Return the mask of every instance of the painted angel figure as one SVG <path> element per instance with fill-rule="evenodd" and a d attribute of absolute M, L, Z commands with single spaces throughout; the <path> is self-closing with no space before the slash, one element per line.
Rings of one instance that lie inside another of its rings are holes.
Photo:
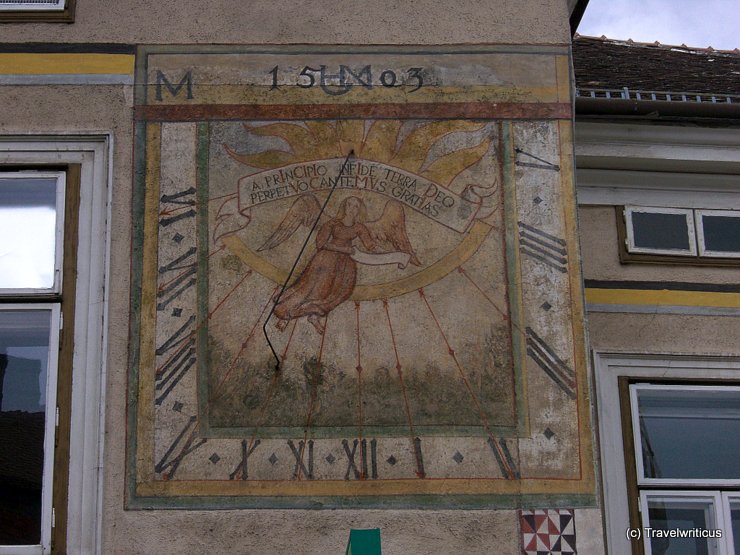
<path fill-rule="evenodd" d="M 390 199 L 386 204 L 380 219 L 367 222 L 367 210 L 364 202 L 358 197 L 350 196 L 342 201 L 335 217 L 322 216 L 316 238 L 316 252 L 297 280 L 286 288 L 275 308 L 274 314 L 278 319 L 276 326 L 281 330 L 285 329 L 291 320 L 305 316 L 320 334 L 324 334 L 324 325 L 321 319 L 353 294 L 357 278 L 357 262 L 365 264 L 398 264 L 402 269 L 409 263 L 421 266 L 406 233 L 404 207 L 398 202 Z M 274 248 L 286 240 L 301 226 L 311 227 L 322 210 L 314 194 L 303 194 L 295 201 L 275 231 L 258 250 L 262 251 Z"/>

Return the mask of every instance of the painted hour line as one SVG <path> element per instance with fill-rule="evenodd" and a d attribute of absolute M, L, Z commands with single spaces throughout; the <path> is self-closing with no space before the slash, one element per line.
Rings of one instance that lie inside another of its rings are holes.
<path fill-rule="evenodd" d="M 566 244 L 564 240 L 519 221 L 519 239 L 521 252 L 553 268 L 562 273 L 566 273 L 568 261 L 567 255 Z"/>
<path fill-rule="evenodd" d="M 549 170 L 556 171 L 560 171 L 560 165 L 554 164 L 523 150 L 519 148 L 515 148 L 515 152 L 524 156 L 525 157 L 538 161 L 539 163 L 525 162 L 518 160 L 514 163 L 518 166 Z"/>
<path fill-rule="evenodd" d="M 213 402 L 221 397 L 223 393 L 216 395 L 221 388 L 228 377 L 235 367 L 237 362 L 244 351 L 247 347 L 263 317 L 267 309 L 272 303 L 272 297 L 278 290 L 280 286 L 276 286 L 272 293 L 263 307 L 257 319 L 242 343 L 239 351 L 237 354 L 232 360 L 222 378 L 211 394 L 210 402 Z"/>
<path fill-rule="evenodd" d="M 421 298 L 428 309 L 431 316 L 437 327 L 450 355 L 454 362 L 478 412 L 482 423 L 491 441 L 489 443 L 494 450 L 494 452 L 498 451 L 497 460 L 506 461 L 502 468 L 505 478 L 512 479 L 517 478 L 518 473 L 510 455 L 507 457 L 500 443 L 496 439 L 491 431 L 490 425 L 477 397 L 474 392 L 460 363 L 454 350 L 451 346 L 448 339 L 439 322 L 422 288 L 418 291 Z"/>
<path fill-rule="evenodd" d="M 363 381 L 363 369 L 361 361 L 361 348 L 360 325 L 360 302 L 355 301 L 355 305 L 356 325 L 355 329 L 356 333 L 357 355 L 357 363 L 356 368 L 358 384 L 358 435 L 361 440 L 363 436 L 364 419 L 363 408 Z"/>
<path fill-rule="evenodd" d="M 163 479 L 168 480 L 174 478 L 176 472 L 183 459 L 188 455 L 196 450 L 208 441 L 204 438 L 198 438 L 197 420 L 197 416 L 192 416 L 186 425 L 168 449 L 166 453 L 155 467 L 155 472 L 162 473 L 169 468 L 169 472 L 162 474 Z M 188 430 L 193 424 L 197 424 L 191 432 L 187 440 L 178 454 L 175 458 L 169 460 L 169 457 L 174 451 L 182 440 Z"/>
<path fill-rule="evenodd" d="M 301 480 L 301 469 L 304 467 L 302 463 L 305 452 L 305 447 L 308 443 L 308 436 L 314 414 L 318 394 L 318 390 L 326 333 L 328 326 L 329 315 L 324 318 L 323 327 L 324 325 L 324 332 L 321 336 L 317 360 L 316 364 L 310 366 L 309 371 L 311 391 L 307 412 L 304 433 L 304 437 L 300 444 L 301 454 L 300 452 L 301 467 L 296 467 L 297 472 L 294 479 Z M 313 443 L 311 440 L 309 456 L 310 457 L 309 468 L 313 469 Z M 313 478 L 312 474 L 309 479 Z M 296 322 L 293 327 L 295 329 Z"/>
<path fill-rule="evenodd" d="M 196 211 L 191 207 L 196 205 L 195 197 L 196 189 L 193 187 L 176 193 L 162 195 L 160 199 L 160 204 L 174 204 L 176 208 L 164 209 L 160 211 L 160 216 L 166 215 L 166 217 L 160 217 L 159 225 L 163 227 L 167 227 L 181 220 L 194 217 L 196 216 Z M 186 211 L 182 211 L 184 207 Z"/>
<path fill-rule="evenodd" d="M 155 371 L 156 384 L 155 389 L 159 391 L 166 386 L 166 388 L 155 400 L 155 405 L 161 405 L 175 387 L 188 371 L 196 362 L 195 349 L 195 336 L 205 322 L 200 323 L 184 335 L 185 331 L 195 320 L 195 316 L 191 315 L 187 322 L 180 328 L 156 350 L 156 355 L 161 356 L 174 347 L 179 346 Z M 216 306 L 208 315 L 206 320 L 210 320 L 215 313 L 223 304 L 252 273 L 250 270 L 242 278 Z"/>
<path fill-rule="evenodd" d="M 462 266 L 457 268 L 458 272 L 464 276 L 481 294 L 493 307 L 502 317 L 505 320 L 509 320 L 509 315 L 505 312 L 501 310 L 498 306 L 483 290 L 470 276 Z"/>
<path fill-rule="evenodd" d="M 416 434 L 411 413 L 407 389 L 404 382 L 403 371 L 399 356 L 398 350 L 392 323 L 388 306 L 388 300 L 383 298 L 383 305 L 387 318 L 393 350 L 396 362 L 396 370 L 398 374 L 399 380 L 404 401 L 404 406 L 409 427 L 411 444 L 414 451 L 416 463 L 416 475 L 420 478 L 425 478 L 425 474 L 421 449 L 420 441 Z"/>
<path fill-rule="evenodd" d="M 561 359 L 557 355 L 549 345 L 529 327 L 527 327 L 527 353 L 537 364 L 572 400 L 576 398 L 575 388 L 576 384 L 575 376 L 575 372 Z"/>

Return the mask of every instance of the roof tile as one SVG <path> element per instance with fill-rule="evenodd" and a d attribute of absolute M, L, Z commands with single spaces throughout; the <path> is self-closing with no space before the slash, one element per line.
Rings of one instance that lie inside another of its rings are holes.
<path fill-rule="evenodd" d="M 630 39 L 625 41 L 576 35 L 573 41 L 573 54 L 576 85 L 580 88 L 619 89 L 626 87 L 632 90 L 649 91 L 691 92 L 740 95 L 740 56 L 738 51 L 723 51 L 706 48 L 691 48 L 684 45 L 663 45 L 657 42 L 651 44 L 634 42 Z"/>

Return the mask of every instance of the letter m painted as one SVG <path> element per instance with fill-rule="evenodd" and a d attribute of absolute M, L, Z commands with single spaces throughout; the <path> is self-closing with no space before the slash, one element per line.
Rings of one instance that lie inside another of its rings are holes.
<path fill-rule="evenodd" d="M 162 99 L 162 85 L 164 85 L 169 93 L 174 97 L 178 95 L 184 86 L 186 87 L 187 99 L 193 99 L 192 86 L 192 71 L 187 71 L 178 84 L 173 86 L 172 84 L 162 71 L 157 70 L 156 77 L 156 94 L 155 99 L 161 101 Z"/>

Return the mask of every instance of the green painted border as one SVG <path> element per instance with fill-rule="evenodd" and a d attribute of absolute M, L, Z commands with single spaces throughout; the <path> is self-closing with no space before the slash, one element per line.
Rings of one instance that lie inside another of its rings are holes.
<path fill-rule="evenodd" d="M 208 272 L 209 254 L 209 231 L 208 227 L 209 193 L 209 161 L 210 127 L 209 122 L 201 122 L 196 125 L 196 192 L 197 214 L 196 226 L 197 234 L 197 323 L 198 327 L 196 352 L 197 386 L 196 396 L 197 400 L 200 435 L 204 437 L 211 437 L 210 432 L 208 414 L 208 369 L 210 362 L 208 346 L 209 278 Z"/>
<path fill-rule="evenodd" d="M 514 366 L 516 403 L 517 415 L 520 435 L 525 435 L 529 432 L 528 425 L 526 395 L 524 388 L 523 377 L 526 370 L 526 360 L 522 343 L 521 331 L 524 327 L 522 313 L 523 301 L 521 293 L 521 281 L 520 277 L 521 265 L 516 263 L 519 255 L 517 219 L 516 186 L 514 175 L 513 141 L 510 122 L 504 121 L 501 126 L 501 138 L 503 161 L 504 186 L 505 196 L 504 200 L 505 218 L 506 258 L 508 277 L 509 308 L 512 348 L 512 365 Z M 516 323 L 517 328 L 512 324 Z"/>
<path fill-rule="evenodd" d="M 208 408 L 209 389 L 208 378 L 209 361 L 208 352 L 208 252 L 209 238 L 207 208 L 198 210 L 199 261 L 198 270 L 198 306 L 200 330 L 198 336 L 197 353 L 199 425 L 200 437 L 211 439 L 242 439 L 246 437 L 259 437 L 263 439 L 290 439 L 305 436 L 312 439 L 340 439 L 357 437 L 357 426 L 311 427 L 307 429 L 303 426 L 247 426 L 223 427 L 211 426 Z M 518 250 L 517 238 L 516 195 L 513 173 L 512 141 L 510 132 L 511 124 L 501 120 L 486 120 L 499 125 L 501 154 L 503 158 L 504 190 L 504 218 L 509 318 L 519 329 L 523 329 L 521 318 L 520 269 L 516 263 Z M 511 364 L 514 375 L 514 401 L 516 425 L 510 426 L 490 426 L 490 432 L 498 437 L 517 438 L 528 432 L 525 397 L 522 374 L 526 368 L 520 334 L 517 329 L 510 325 L 511 346 Z M 197 183 L 199 207 L 207 207 L 209 199 L 208 167 L 210 147 L 208 122 L 198 123 L 197 140 Z M 416 425 L 415 430 L 418 435 L 429 435 L 439 437 L 488 437 L 488 431 L 483 425 L 467 426 Z M 363 426 L 363 435 L 370 437 L 408 437 L 408 426 Z"/>
<path fill-rule="evenodd" d="M 136 123 L 134 130 L 135 145 L 134 152 L 134 183 L 132 195 L 132 233 L 131 300 L 129 376 L 127 398 L 127 462 L 126 479 L 127 505 L 131 504 L 135 498 L 137 447 L 136 426 L 137 422 L 139 374 L 141 313 L 141 292 L 143 272 L 144 199 L 147 155 L 146 149 L 147 145 L 146 137 L 147 123 Z"/>
<path fill-rule="evenodd" d="M 147 86 L 148 62 L 148 47 L 138 46 L 136 49 L 134 75 L 134 105 L 145 105 L 147 98 L 146 90 Z"/>
<path fill-rule="evenodd" d="M 262 439 L 291 439 L 302 438 L 307 433 L 307 439 L 346 439 L 358 437 L 358 426 L 311 427 L 307 429 L 303 427 L 240 427 L 226 428 L 212 427 L 204 428 L 202 423 L 200 436 L 215 439 L 239 439 L 256 436 Z M 488 433 L 483 426 L 413 426 L 417 436 L 449 437 L 474 437 L 483 438 L 488 437 Z M 409 438 L 409 426 L 363 426 L 363 437 L 370 439 L 375 438 Z M 518 428 L 498 426 L 490 428 L 493 434 L 499 437 L 516 438 L 518 432 Z M 199 404 L 203 403 L 201 398 Z"/>
<path fill-rule="evenodd" d="M 292 496 L 254 497 L 227 496 L 209 497 L 139 497 L 130 504 L 128 508 L 141 509 L 178 509 L 201 510 L 246 509 L 387 509 L 436 510 L 452 509 L 473 510 L 567 508 L 598 508 L 596 496 L 591 494 L 551 495 L 539 494 L 528 494 L 524 495 L 422 495 L 380 496 L 328 497 L 298 497 Z"/>

